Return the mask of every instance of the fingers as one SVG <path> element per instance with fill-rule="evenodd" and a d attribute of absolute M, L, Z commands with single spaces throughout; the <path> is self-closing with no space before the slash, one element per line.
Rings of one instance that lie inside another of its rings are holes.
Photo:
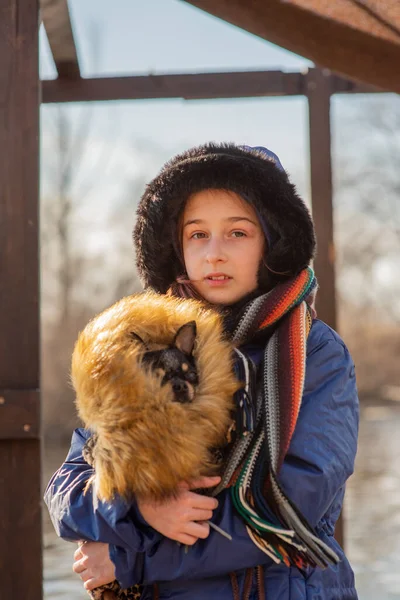
<path fill-rule="evenodd" d="M 192 509 L 200 509 L 204 510 L 211 511 L 215 510 L 218 506 L 218 499 L 214 498 L 191 492 L 190 491 L 187 500 L 188 503 Z"/>
<path fill-rule="evenodd" d="M 73 556 L 75 561 L 76 561 L 82 558 L 83 556 L 80 545 L 75 552 Z"/>
<path fill-rule="evenodd" d="M 214 487 L 220 483 L 221 479 L 221 477 L 217 476 L 213 477 L 201 477 L 190 481 L 189 484 L 189 489 L 198 489 L 205 488 Z"/>
<path fill-rule="evenodd" d="M 187 516 L 188 520 L 193 521 L 201 522 L 202 521 L 207 521 L 211 519 L 213 515 L 213 514 L 212 510 L 194 508 L 190 511 L 188 511 Z"/>
<path fill-rule="evenodd" d="M 178 489 L 181 490 L 189 490 L 190 488 L 188 483 L 184 481 L 178 484 Z"/>
<path fill-rule="evenodd" d="M 185 528 L 185 534 L 192 536 L 196 538 L 205 539 L 209 536 L 210 530 L 210 526 L 206 523 L 203 522 L 199 523 L 193 522 L 189 522 Z"/>
<path fill-rule="evenodd" d="M 199 538 L 186 534 L 180 534 L 178 538 L 177 537 L 177 541 L 185 545 L 191 546 L 195 544 L 198 539 Z"/>
<path fill-rule="evenodd" d="M 181 482 L 178 487 L 182 490 L 189 492 L 185 494 L 186 504 L 192 508 L 207 510 L 215 510 L 218 506 L 218 499 L 188 491 L 191 489 L 198 489 L 210 487 L 214 487 L 220 481 L 220 477 L 205 477 L 185 482 Z"/>
<path fill-rule="evenodd" d="M 221 479 L 218 475 L 214 477 L 201 477 L 188 481 L 183 481 L 178 484 L 179 488 L 188 490 L 189 489 L 198 489 L 205 488 L 214 487 L 220 483 Z"/>
<path fill-rule="evenodd" d="M 93 580 L 94 582 L 94 579 L 89 570 L 88 569 L 84 569 L 81 571 L 75 571 L 79 576 L 80 578 L 84 583 L 89 580 Z"/>
<path fill-rule="evenodd" d="M 81 576 L 82 581 L 84 581 L 84 588 L 89 591 L 102 586 L 113 581 L 114 578 L 111 578 L 100 573 L 96 574 L 90 573 L 89 571 L 85 571 Z M 104 600 L 104 595 L 102 599 Z"/>
<path fill-rule="evenodd" d="M 76 560 L 73 564 L 72 569 L 75 573 L 79 574 L 83 572 L 87 569 L 87 559 L 85 558 L 82 559 L 77 561 Z"/>
<path fill-rule="evenodd" d="M 90 591 L 96 588 L 97 587 L 99 587 L 97 583 L 96 582 L 97 580 L 93 578 L 91 578 L 84 582 L 84 586 L 85 590 Z"/>

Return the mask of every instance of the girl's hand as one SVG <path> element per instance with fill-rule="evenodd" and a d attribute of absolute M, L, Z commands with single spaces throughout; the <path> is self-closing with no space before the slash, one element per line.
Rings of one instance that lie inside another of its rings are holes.
<path fill-rule="evenodd" d="M 196 480 L 179 484 L 179 491 L 177 497 L 162 503 L 158 503 L 138 501 L 138 507 L 143 517 L 150 526 L 165 536 L 186 545 L 193 545 L 199 538 L 203 539 L 207 538 L 210 532 L 210 527 L 205 521 L 211 519 L 213 510 L 217 509 L 218 503 L 216 499 L 191 492 L 190 490 L 217 486 L 220 481 L 220 477 L 203 477 Z"/>
<path fill-rule="evenodd" d="M 84 583 L 84 587 L 88 591 L 105 584 L 110 583 L 115 580 L 115 567 L 109 556 L 109 545 L 101 542 L 85 542 L 75 551 L 74 556 L 73 571 L 78 574 Z"/>

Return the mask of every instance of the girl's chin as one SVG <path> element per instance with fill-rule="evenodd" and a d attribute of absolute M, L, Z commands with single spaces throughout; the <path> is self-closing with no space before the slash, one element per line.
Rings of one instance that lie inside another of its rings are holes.
<path fill-rule="evenodd" d="M 223 288 L 212 288 L 200 286 L 196 289 L 206 301 L 212 304 L 216 304 L 227 305 L 233 304 L 238 301 L 245 296 L 250 293 L 251 290 L 238 290 Z"/>

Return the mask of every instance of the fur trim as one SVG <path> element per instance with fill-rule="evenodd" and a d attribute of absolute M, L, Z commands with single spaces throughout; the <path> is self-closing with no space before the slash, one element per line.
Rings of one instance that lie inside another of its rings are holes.
<path fill-rule="evenodd" d="M 197 301 L 179 299 L 149 292 L 123 298 L 91 321 L 79 335 L 72 357 L 71 379 L 76 392 L 76 403 L 79 415 L 85 426 L 98 434 L 95 452 L 95 485 L 99 498 L 109 500 L 115 492 L 126 497 L 131 492 L 137 496 L 158 499 L 168 497 L 176 491 L 178 482 L 215 472 L 210 449 L 226 444 L 225 436 L 232 418 L 233 395 L 240 386 L 233 372 L 232 346 L 222 338 L 222 327 L 219 315 Z M 174 403 L 172 389 L 168 384 L 161 387 L 161 376 L 141 363 L 141 344 L 132 339 L 129 332 L 134 331 L 152 348 L 163 347 L 171 343 L 177 329 L 190 320 L 196 320 L 197 334 L 193 355 L 196 360 L 199 380 L 194 401 L 188 404 Z"/>
<path fill-rule="evenodd" d="M 138 207 L 134 236 L 138 272 L 145 287 L 164 293 L 184 270 L 177 243 L 178 234 L 177 229 L 179 217 L 187 199 L 192 193 L 205 189 L 226 189 L 236 192 L 255 207 L 273 238 L 273 243 L 266 251 L 265 259 L 272 270 L 293 277 L 310 264 L 315 248 L 315 236 L 311 216 L 302 199 L 297 195 L 295 187 L 289 180 L 286 172 L 277 167 L 274 161 L 259 150 L 241 147 L 231 144 L 209 144 L 194 148 L 174 158 L 164 166 L 160 173 L 147 187 Z"/>

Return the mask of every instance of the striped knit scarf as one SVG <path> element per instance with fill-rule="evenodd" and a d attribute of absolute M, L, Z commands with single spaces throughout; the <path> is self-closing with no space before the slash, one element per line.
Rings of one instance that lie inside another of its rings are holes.
<path fill-rule="evenodd" d="M 222 489 L 229 487 L 235 507 L 246 523 L 248 533 L 256 545 L 277 563 L 282 562 L 302 568 L 308 565 L 325 567 L 339 560 L 336 554 L 318 538 L 299 510 L 286 495 L 279 482 L 278 473 L 289 447 L 301 406 L 305 376 L 307 338 L 312 324 L 313 310 L 312 306 L 317 284 L 312 268 L 306 268 L 296 277 L 277 286 L 268 293 L 251 300 L 245 308 L 232 334 L 232 341 L 236 348 L 249 341 L 262 332 L 268 337 L 261 367 L 263 372 L 256 378 L 255 366 L 240 350 L 236 349 L 245 386 L 237 395 L 236 438 L 228 457 L 221 483 L 212 494 L 217 495 Z"/>

